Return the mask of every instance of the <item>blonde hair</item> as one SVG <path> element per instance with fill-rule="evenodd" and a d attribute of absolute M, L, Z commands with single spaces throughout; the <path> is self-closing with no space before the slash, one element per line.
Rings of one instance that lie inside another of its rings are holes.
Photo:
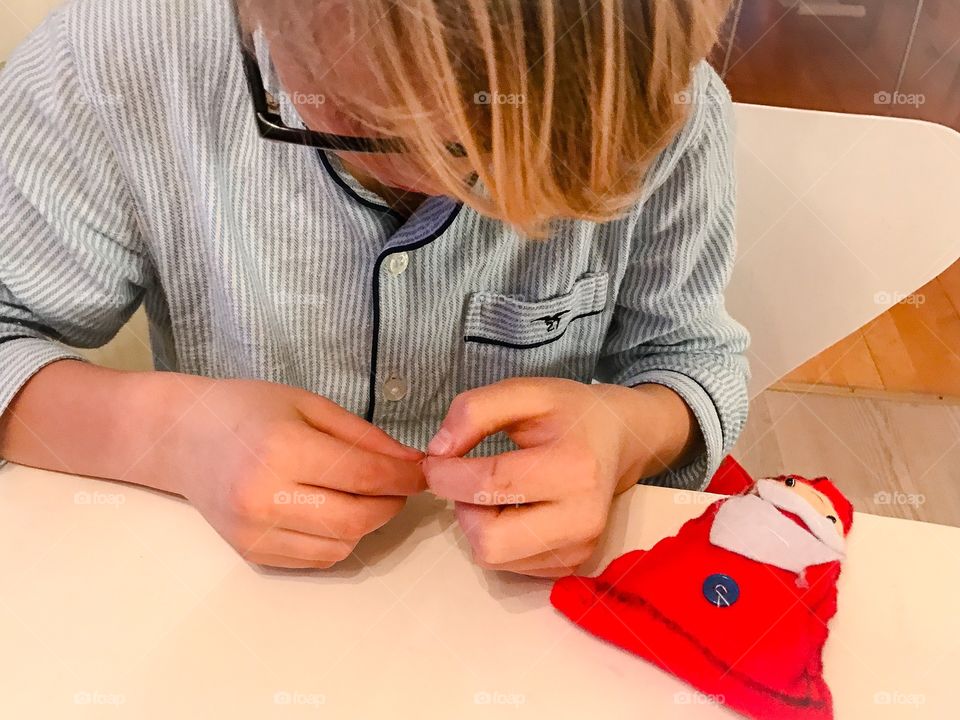
<path fill-rule="evenodd" d="M 623 215 L 639 199 L 649 165 L 682 127 L 691 103 L 681 101 L 692 81 L 694 67 L 712 48 L 731 0 L 241 0 L 244 17 L 255 19 L 272 47 L 282 43 L 286 54 L 295 56 L 329 102 L 372 135 L 399 136 L 410 151 L 409 161 L 445 193 L 511 225 L 530 237 L 542 237 L 553 218 L 572 218 L 603 222 Z M 335 12 L 350 23 L 336 32 L 357 41 L 376 70 L 382 102 L 372 103 L 366 89 L 324 85 L 322 70 L 338 60 L 320 39 L 319 28 Z M 462 144 L 484 189 L 483 197 L 464 181 L 463 160 L 452 157 L 446 146 L 451 141 Z M 453 138 L 438 128 L 440 117 Z"/>

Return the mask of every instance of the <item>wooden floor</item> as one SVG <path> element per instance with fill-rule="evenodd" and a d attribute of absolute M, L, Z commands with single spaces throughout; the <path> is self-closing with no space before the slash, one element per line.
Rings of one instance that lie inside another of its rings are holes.
<path fill-rule="evenodd" d="M 712 60 L 739 101 L 782 106 L 925 119 L 960 129 L 960 2 L 956 0 L 867 0 L 843 2 L 788 0 L 737 0 L 723 39 Z"/>
<path fill-rule="evenodd" d="M 788 383 L 850 387 L 859 390 L 928 394 L 943 397 L 960 398 L 960 265 L 954 265 L 942 275 L 916 292 L 906 301 L 896 305 L 867 325 L 786 377 Z"/>
<path fill-rule="evenodd" d="M 860 511 L 960 526 L 960 267 L 959 263 L 866 326 L 787 376 L 776 390 L 766 392 L 752 402 L 750 420 L 734 454 L 755 477 L 789 473 L 832 476 Z M 780 0 L 737 0 L 713 61 L 738 101 L 791 107 L 915 118 L 936 122 L 960 130 L 960 0 L 848 0 L 844 2 Z"/>
<path fill-rule="evenodd" d="M 738 101 L 792 107 L 917 118 L 945 124 L 960 131 L 960 0 L 867 0 L 842 2 L 783 0 L 737 0 L 713 60 Z M 956 266 L 863 328 L 785 378 L 789 384 L 846 387 L 862 390 L 960 397 L 960 264 Z"/>
<path fill-rule="evenodd" d="M 794 473 L 810 477 L 829 476 L 852 501 L 857 511 L 951 525 L 960 526 L 960 405 L 948 403 L 891 401 L 882 399 L 839 397 L 816 393 L 765 392 L 752 402 L 750 420 L 733 454 L 755 478 Z"/>

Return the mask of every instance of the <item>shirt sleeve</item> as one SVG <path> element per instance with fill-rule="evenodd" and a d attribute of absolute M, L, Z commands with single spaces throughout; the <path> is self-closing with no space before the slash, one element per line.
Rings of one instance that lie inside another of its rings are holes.
<path fill-rule="evenodd" d="M 707 449 L 688 466 L 645 481 L 651 484 L 703 490 L 737 439 L 747 419 L 749 367 L 744 354 L 750 340 L 747 330 L 728 315 L 723 298 L 735 258 L 735 203 L 736 185 L 732 153 L 732 103 L 727 89 L 714 71 L 705 65 L 698 68 L 691 98 L 695 105 L 683 130 L 661 157 L 651 175 L 663 178 L 639 209 L 627 268 L 619 291 L 615 314 L 601 352 L 597 376 L 601 381 L 630 386 L 652 382 L 671 388 L 684 399 L 697 419 Z"/>
<path fill-rule="evenodd" d="M 0 126 L 0 414 L 4 413 L 22 386 L 41 368 L 60 359 L 84 359 L 71 347 L 101 347 L 115 335 L 140 304 L 148 272 L 132 201 L 97 111 L 112 100 L 84 83 L 74 61 L 68 37 L 70 4 L 53 14 L 19 47 L 0 74 L 0 107 L 4 107 L 4 119 Z"/>

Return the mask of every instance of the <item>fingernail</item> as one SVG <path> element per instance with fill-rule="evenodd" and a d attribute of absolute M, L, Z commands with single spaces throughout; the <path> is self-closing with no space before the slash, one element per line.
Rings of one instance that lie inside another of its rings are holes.
<path fill-rule="evenodd" d="M 450 432 L 443 428 L 441 428 L 430 442 L 427 449 L 428 455 L 441 456 L 447 455 L 453 449 L 453 438 Z"/>
<path fill-rule="evenodd" d="M 425 453 L 418 449 L 404 445 L 404 450 L 407 451 L 408 455 L 419 460 L 425 457 Z"/>

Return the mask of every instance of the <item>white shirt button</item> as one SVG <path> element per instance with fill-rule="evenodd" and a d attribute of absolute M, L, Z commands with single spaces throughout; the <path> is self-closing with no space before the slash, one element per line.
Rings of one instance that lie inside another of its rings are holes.
<path fill-rule="evenodd" d="M 395 377 L 391 377 L 383 383 L 382 389 L 385 397 L 388 401 L 397 402 L 402 400 L 407 396 L 409 389 L 408 383 L 403 379 Z"/>
<path fill-rule="evenodd" d="M 390 274 L 394 276 L 398 276 L 405 272 L 409 264 L 409 254 L 406 252 L 402 252 L 391 255 L 387 263 L 387 269 Z"/>

